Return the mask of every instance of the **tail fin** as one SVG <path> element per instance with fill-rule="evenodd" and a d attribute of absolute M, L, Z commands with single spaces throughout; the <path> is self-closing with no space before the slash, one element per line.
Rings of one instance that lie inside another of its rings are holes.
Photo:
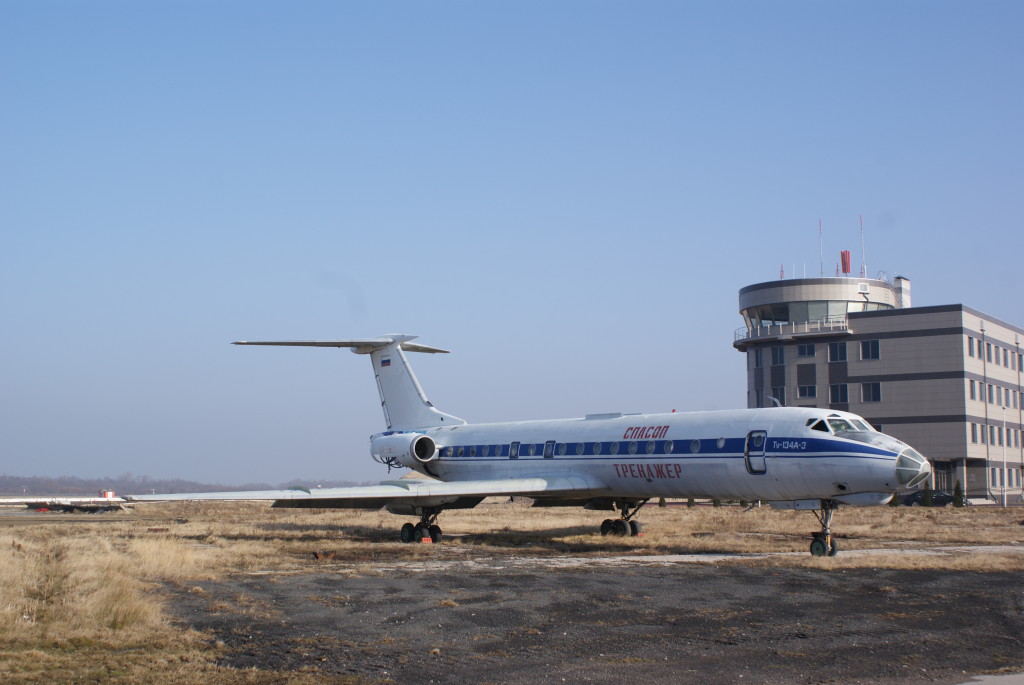
<path fill-rule="evenodd" d="M 315 347 L 347 347 L 357 354 L 370 354 L 388 430 L 410 430 L 447 425 L 466 424 L 464 420 L 437 410 L 426 397 L 403 352 L 447 353 L 447 350 L 429 347 L 411 342 L 417 336 L 401 335 L 389 335 L 375 338 L 326 341 L 236 342 L 232 344 L 244 345 L 310 346 Z"/>

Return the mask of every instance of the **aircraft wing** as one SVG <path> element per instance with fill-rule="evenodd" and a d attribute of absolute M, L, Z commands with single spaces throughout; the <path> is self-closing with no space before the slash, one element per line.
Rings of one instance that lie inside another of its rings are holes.
<path fill-rule="evenodd" d="M 581 499 L 604 494 L 604 487 L 580 477 L 559 477 L 555 478 L 526 478 L 447 482 L 423 479 L 407 479 L 383 482 L 377 485 L 336 488 L 297 489 L 238 492 L 187 493 L 128 496 L 124 499 L 135 502 L 156 501 L 273 501 L 276 508 L 331 508 L 376 509 L 391 505 L 404 505 L 424 507 L 446 505 L 450 508 L 471 507 L 488 496 L 569 497 Z"/>

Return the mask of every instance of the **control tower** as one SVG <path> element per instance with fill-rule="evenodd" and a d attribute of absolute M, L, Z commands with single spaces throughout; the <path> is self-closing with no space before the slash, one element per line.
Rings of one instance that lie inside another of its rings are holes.
<path fill-rule="evenodd" d="M 739 291 L 739 308 L 746 325 L 735 332 L 733 346 L 748 355 L 748 407 L 796 404 L 795 399 L 816 400 L 818 380 L 814 363 L 816 355 L 815 342 L 829 350 L 828 361 L 846 361 L 845 342 L 853 337 L 849 316 L 853 314 L 908 308 L 910 304 L 910 281 L 901 276 L 892 281 L 851 277 L 787 279 L 748 285 Z M 832 397 L 827 404 L 834 406 L 848 404 L 848 400 Z M 786 392 L 788 387 L 797 391 L 795 395 Z M 787 366 L 786 351 L 792 359 Z M 787 381 L 787 371 L 795 377 Z M 834 343 L 843 342 L 841 349 Z M 822 371 L 832 370 L 827 365 Z"/>
<path fill-rule="evenodd" d="M 739 306 L 746 325 L 736 331 L 734 346 L 744 352 L 751 344 L 767 342 L 771 340 L 792 340 L 798 337 L 813 337 L 817 335 L 832 335 L 847 330 L 848 315 L 852 313 L 906 308 L 911 306 L 910 281 L 900 275 L 893 281 L 849 277 L 789 279 L 753 284 L 739 290 Z"/>

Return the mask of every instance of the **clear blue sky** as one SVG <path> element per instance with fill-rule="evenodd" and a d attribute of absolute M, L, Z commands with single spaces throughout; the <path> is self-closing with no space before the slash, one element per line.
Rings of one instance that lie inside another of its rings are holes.
<path fill-rule="evenodd" d="M 581 416 L 589 412 L 743 407 L 743 357 L 731 347 L 739 287 L 793 272 L 818 275 L 818 219 L 824 220 L 827 273 L 845 247 L 860 261 L 858 214 L 865 216 L 868 271 L 910 276 L 918 306 L 962 302 L 1020 326 L 1024 126 L 1024 3 L 1018 2 L 371 2 L 62 2 L 5 0 L 0 12 L 0 472 L 21 475 L 144 475 L 233 482 L 386 477 L 368 457 L 367 437 L 384 426 L 368 360 L 341 350 L 231 347 L 230 340 L 358 337 L 405 331 L 454 353 L 411 359 L 429 396 L 439 408 L 472 421 Z"/>

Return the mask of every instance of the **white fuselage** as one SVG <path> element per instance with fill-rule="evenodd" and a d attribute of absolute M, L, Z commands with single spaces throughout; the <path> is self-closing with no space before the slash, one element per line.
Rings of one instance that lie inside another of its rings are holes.
<path fill-rule="evenodd" d="M 577 419 L 455 425 L 414 431 L 429 436 L 438 448 L 432 459 L 411 465 L 423 473 L 445 481 L 457 481 L 532 477 L 579 479 L 581 495 L 630 499 L 651 497 L 768 500 L 802 500 L 833 499 L 863 504 L 878 504 L 894 493 L 907 489 L 908 482 L 928 472 L 925 459 L 910 476 L 906 468 L 897 474 L 897 461 L 904 452 L 916 453 L 906 444 L 869 428 L 862 418 L 845 412 L 808 408 L 770 408 L 666 414 L 600 415 Z M 854 431 L 828 430 L 828 418 L 863 427 Z"/>

